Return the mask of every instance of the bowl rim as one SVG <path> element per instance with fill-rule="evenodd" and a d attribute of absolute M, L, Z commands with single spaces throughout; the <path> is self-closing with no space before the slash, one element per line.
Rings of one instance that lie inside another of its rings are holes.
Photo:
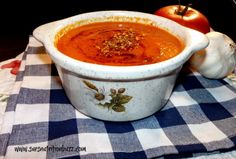
<path fill-rule="evenodd" d="M 80 14 L 57 21 L 45 24 L 38 27 L 33 31 L 33 36 L 44 44 L 46 50 L 51 57 L 55 64 L 65 69 L 73 72 L 79 75 L 97 79 L 120 80 L 134 80 L 141 79 L 150 78 L 158 76 L 162 76 L 174 71 L 180 67 L 190 58 L 194 51 L 205 48 L 208 44 L 208 40 L 206 36 L 199 32 L 185 27 L 171 20 L 158 16 L 148 13 L 139 12 L 135 11 L 130 11 L 113 10 L 109 11 L 98 11 Z M 70 57 L 58 51 L 54 43 L 55 37 L 59 31 L 67 26 L 76 22 L 76 21 L 90 18 L 103 17 L 109 16 L 117 16 L 132 17 L 136 17 L 147 18 L 158 24 L 163 23 L 167 24 L 167 28 L 162 28 L 170 32 L 168 24 L 173 26 L 171 27 L 177 28 L 186 38 L 185 44 L 185 48 L 177 55 L 167 60 L 161 62 L 150 64 L 145 65 L 129 66 L 114 66 L 104 65 L 89 63 L 77 60 Z"/>

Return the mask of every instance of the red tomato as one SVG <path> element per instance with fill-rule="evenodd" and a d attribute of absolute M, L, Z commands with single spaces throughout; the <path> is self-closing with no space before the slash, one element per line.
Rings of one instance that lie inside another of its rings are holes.
<path fill-rule="evenodd" d="M 168 6 L 161 8 L 154 13 L 156 15 L 164 17 L 172 20 L 180 24 L 190 28 L 194 29 L 203 33 L 207 33 L 210 32 L 210 26 L 208 20 L 203 14 L 196 10 L 192 8 L 187 6 L 171 5 L 169 6 Z"/>

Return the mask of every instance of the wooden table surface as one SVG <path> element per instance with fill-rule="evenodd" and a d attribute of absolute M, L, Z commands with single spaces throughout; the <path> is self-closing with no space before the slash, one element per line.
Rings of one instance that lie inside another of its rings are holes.
<path fill-rule="evenodd" d="M 0 2 L 1 7 L 0 14 L 1 19 L 0 28 L 0 61 L 6 60 L 14 57 L 25 50 L 28 40 L 29 36 L 36 27 L 43 24 L 82 13 L 87 12 L 103 10 L 129 10 L 145 12 L 149 13 L 153 13 L 157 9 L 164 6 L 174 4 L 178 4 L 178 1 L 170 0 L 141 0 L 137 1 L 133 0 L 86 0 L 79 0 L 65 1 L 67 0 L 56 1 L 52 4 L 45 0 L 37 1 L 35 3 L 32 1 L 20 0 L 22 1 L 14 1 L 14 6 L 12 1 Z M 183 4 L 192 3 L 193 8 L 197 9 L 207 16 L 211 24 L 211 26 L 214 30 L 219 31 L 226 34 L 236 41 L 236 26 L 235 22 L 236 18 L 236 5 L 233 0 L 216 1 L 212 0 L 182 0 L 181 3 Z"/>

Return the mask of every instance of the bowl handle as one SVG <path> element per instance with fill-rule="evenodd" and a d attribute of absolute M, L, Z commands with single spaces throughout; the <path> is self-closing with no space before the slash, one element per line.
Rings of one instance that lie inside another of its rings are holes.
<path fill-rule="evenodd" d="M 49 23 L 48 23 L 40 26 L 33 30 L 33 36 L 38 40 L 43 43 L 44 43 L 46 38 L 50 35 L 52 31 L 54 31 L 57 25 L 57 21 Z"/>
<path fill-rule="evenodd" d="M 187 28 L 190 36 L 191 38 L 189 39 L 192 39 L 191 44 L 191 46 L 190 46 L 192 50 L 193 53 L 202 49 L 206 48 L 209 44 L 209 40 L 206 35 L 198 31 L 191 29 Z"/>

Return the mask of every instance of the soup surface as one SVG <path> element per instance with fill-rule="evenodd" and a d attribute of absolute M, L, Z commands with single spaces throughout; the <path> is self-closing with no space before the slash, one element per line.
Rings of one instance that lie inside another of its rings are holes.
<path fill-rule="evenodd" d="M 184 48 L 184 44 L 176 37 L 164 30 L 154 26 L 139 23 L 129 22 L 98 22 L 77 27 L 66 32 L 63 36 L 59 38 L 56 44 L 58 50 L 68 56 L 81 61 L 92 63 L 105 65 L 122 66 L 142 65 L 160 62 L 166 60 L 175 56 L 181 52 Z"/>

